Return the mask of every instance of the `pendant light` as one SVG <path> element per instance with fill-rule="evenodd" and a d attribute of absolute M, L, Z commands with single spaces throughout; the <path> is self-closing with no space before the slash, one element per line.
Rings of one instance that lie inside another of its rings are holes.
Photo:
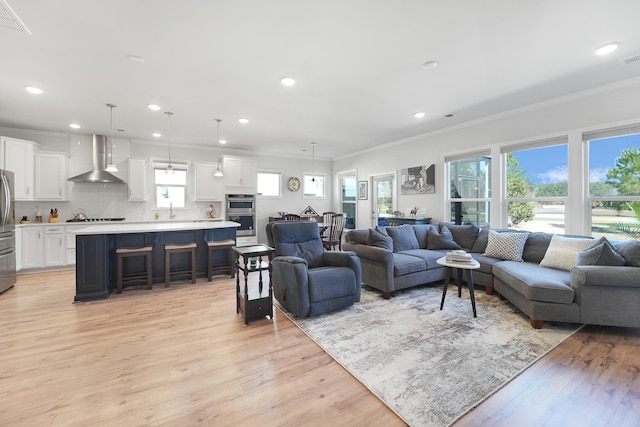
<path fill-rule="evenodd" d="M 312 174 L 313 174 L 312 178 L 312 182 L 316 183 L 315 182 L 315 150 L 316 142 L 311 141 L 312 149 Z"/>
<path fill-rule="evenodd" d="M 169 161 L 168 165 L 165 170 L 166 175 L 167 174 L 174 174 L 174 169 L 171 163 L 171 116 L 174 114 L 171 112 L 165 112 L 168 118 L 168 135 L 169 157 Z"/>
<path fill-rule="evenodd" d="M 316 142 L 312 141 L 311 143 L 312 147 L 312 177 L 311 181 L 310 190 L 314 192 L 314 194 L 317 190 L 317 183 L 315 177 L 315 150 Z"/>
<path fill-rule="evenodd" d="M 218 155 L 217 168 L 214 174 L 214 177 L 223 177 L 223 173 L 220 166 L 221 162 L 220 149 L 220 140 L 219 131 L 221 119 L 215 119 L 217 123 L 217 137 L 218 151 Z"/>
<path fill-rule="evenodd" d="M 110 172 L 118 172 L 117 168 L 114 161 L 114 153 L 113 130 L 113 109 L 116 105 L 109 103 L 105 104 L 110 108 L 110 128 L 111 150 L 111 154 L 110 161 L 106 167 L 105 171 Z"/>

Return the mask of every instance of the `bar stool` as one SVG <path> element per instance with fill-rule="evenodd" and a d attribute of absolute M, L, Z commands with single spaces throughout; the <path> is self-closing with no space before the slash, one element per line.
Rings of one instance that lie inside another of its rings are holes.
<path fill-rule="evenodd" d="M 213 273 L 219 271 L 226 272 L 233 278 L 235 277 L 234 254 L 232 249 L 236 243 L 233 239 L 227 239 L 222 241 L 207 241 L 208 249 L 208 281 L 212 281 Z M 224 264 L 219 264 L 213 265 L 212 257 L 212 253 L 219 250 L 224 250 L 228 251 L 228 262 Z"/>
<path fill-rule="evenodd" d="M 118 294 L 122 293 L 123 284 L 144 280 L 146 279 L 147 289 L 152 289 L 152 284 L 153 280 L 152 275 L 152 246 L 145 246 L 147 247 L 133 248 L 116 248 L 117 262 L 117 292 Z M 136 256 L 145 256 L 145 264 L 146 272 L 123 275 L 123 259 Z"/>
<path fill-rule="evenodd" d="M 196 243 L 192 242 L 193 243 L 179 244 L 165 244 L 165 286 L 169 287 L 171 278 L 172 276 L 185 275 L 190 275 L 192 283 L 196 284 L 196 257 L 195 253 L 196 247 Z M 189 269 L 171 270 L 170 258 L 172 254 L 177 254 L 180 253 L 190 253 L 190 260 L 191 264 Z"/>

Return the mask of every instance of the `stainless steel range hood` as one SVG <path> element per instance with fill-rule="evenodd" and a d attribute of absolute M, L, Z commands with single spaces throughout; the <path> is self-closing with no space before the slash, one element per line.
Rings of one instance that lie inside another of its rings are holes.
<path fill-rule="evenodd" d="M 89 183 L 124 183 L 121 179 L 113 175 L 105 170 L 107 165 L 106 153 L 107 143 L 107 137 L 103 135 L 93 135 L 92 151 L 93 163 L 93 169 L 85 173 L 69 178 L 67 181 Z"/>

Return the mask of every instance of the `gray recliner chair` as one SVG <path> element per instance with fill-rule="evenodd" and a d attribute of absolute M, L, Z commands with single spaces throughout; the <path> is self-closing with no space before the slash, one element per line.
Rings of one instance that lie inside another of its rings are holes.
<path fill-rule="evenodd" d="M 271 281 L 275 298 L 296 317 L 313 316 L 347 307 L 360 300 L 361 290 L 361 266 L 359 257 L 353 252 L 336 252 L 324 250 L 317 223 L 309 221 L 282 221 L 268 223 L 266 229 L 268 244 L 275 249 L 275 256 L 272 261 L 272 272 Z"/>

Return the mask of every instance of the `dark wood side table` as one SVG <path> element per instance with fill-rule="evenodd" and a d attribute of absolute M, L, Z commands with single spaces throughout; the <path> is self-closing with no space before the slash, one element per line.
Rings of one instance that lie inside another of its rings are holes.
<path fill-rule="evenodd" d="M 273 307 L 271 277 L 271 265 L 274 249 L 265 245 L 250 245 L 252 246 L 233 247 L 236 257 L 235 267 L 236 269 L 236 313 L 242 313 L 246 325 L 249 321 L 263 318 L 268 315 L 271 320 L 273 317 Z M 258 272 L 259 278 L 257 289 L 253 286 L 250 287 L 248 283 L 248 274 L 251 272 Z M 265 287 L 263 283 L 263 271 L 269 271 L 268 283 Z M 240 281 L 240 270 L 244 271 L 244 288 L 241 290 Z M 265 256 L 267 260 L 263 260 Z"/>

